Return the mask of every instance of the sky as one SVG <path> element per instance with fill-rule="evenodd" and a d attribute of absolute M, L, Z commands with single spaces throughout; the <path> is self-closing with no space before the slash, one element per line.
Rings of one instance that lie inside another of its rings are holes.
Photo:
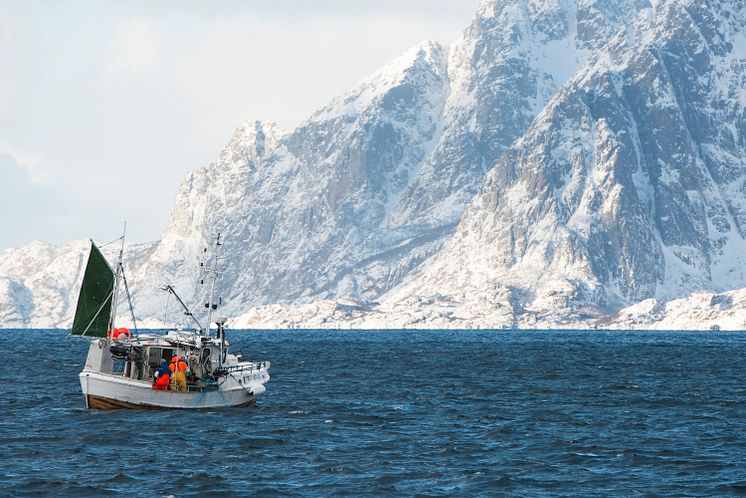
<path fill-rule="evenodd" d="M 92 237 L 101 240 L 115 239 L 126 219 L 130 242 L 157 240 L 165 225 L 179 184 L 187 172 L 208 165 L 229 140 L 237 126 L 247 120 L 270 120 L 289 130 L 340 93 L 421 41 L 430 39 L 449 44 L 456 40 L 476 12 L 479 0 L 214 0 L 210 1 L 184 0 L 0 0 L 0 251 L 36 240 L 59 244 Z"/>

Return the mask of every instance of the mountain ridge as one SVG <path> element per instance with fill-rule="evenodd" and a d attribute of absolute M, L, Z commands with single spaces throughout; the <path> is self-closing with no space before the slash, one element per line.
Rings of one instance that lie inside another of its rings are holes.
<path fill-rule="evenodd" d="M 741 258 L 746 217 L 743 133 L 744 8 L 715 1 L 577 0 L 484 0 L 473 22 L 451 47 L 424 41 L 312 115 L 294 130 L 281 133 L 273 123 L 244 123 L 212 165 L 189 174 L 181 186 L 162 240 L 139 248 L 131 261 L 135 305 L 144 317 L 158 317 L 165 302 L 159 287 L 166 282 L 176 285 L 190 302 L 200 303 L 204 289 L 192 283 L 198 280 L 200 252 L 217 230 L 226 236 L 226 277 L 222 290 L 236 323 L 260 323 L 273 313 L 308 316 L 315 306 L 317 316 L 308 323 L 365 324 L 499 326 L 573 323 L 602 325 L 639 301 L 680 299 L 697 292 L 719 292 L 746 285 Z M 16 271 L 12 261 L 19 252 L 0 255 L 0 314 L 12 323 L 67 323 L 71 310 L 62 293 Z M 48 267 L 50 250 L 35 247 L 26 266 Z M 62 310 L 54 315 L 37 303 L 50 297 Z"/>

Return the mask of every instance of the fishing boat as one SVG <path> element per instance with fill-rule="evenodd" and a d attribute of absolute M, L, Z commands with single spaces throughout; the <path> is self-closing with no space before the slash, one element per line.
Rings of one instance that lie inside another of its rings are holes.
<path fill-rule="evenodd" d="M 213 409 L 225 407 L 250 407 L 266 389 L 265 385 L 269 380 L 270 362 L 250 362 L 239 352 L 234 354 L 229 351 L 230 343 L 226 337 L 225 320 L 215 314 L 222 300 L 215 301 L 215 293 L 218 276 L 218 252 L 221 245 L 220 234 L 216 238 L 210 279 L 209 300 L 205 303 L 207 326 L 188 308 L 170 284 L 162 288 L 174 297 L 193 327 L 187 330 L 172 330 L 161 333 L 139 333 L 123 265 L 125 223 L 117 264 L 113 268 L 93 241 L 83 279 L 70 336 L 90 339 L 86 363 L 79 376 L 86 407 L 94 409 L 132 408 L 137 409 Z M 184 363 L 186 381 L 180 384 L 155 385 L 161 369 L 172 361 Z M 123 327 L 117 328 L 117 309 L 122 283 L 125 291 L 133 326 L 132 331 Z M 201 268 L 211 267 L 203 262 Z"/>

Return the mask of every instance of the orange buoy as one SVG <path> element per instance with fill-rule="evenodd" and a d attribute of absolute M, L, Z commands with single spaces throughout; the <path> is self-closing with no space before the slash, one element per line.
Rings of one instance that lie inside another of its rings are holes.
<path fill-rule="evenodd" d="M 114 340 L 118 340 L 120 335 L 123 335 L 127 337 L 131 337 L 131 335 L 130 331 L 126 328 L 116 328 L 106 334 L 108 335 L 106 336 L 113 338 Z"/>

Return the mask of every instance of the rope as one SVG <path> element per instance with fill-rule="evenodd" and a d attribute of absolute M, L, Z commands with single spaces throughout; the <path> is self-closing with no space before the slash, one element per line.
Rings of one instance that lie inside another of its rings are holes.
<path fill-rule="evenodd" d="M 240 382 L 238 378 L 237 378 L 230 372 L 227 374 L 234 378 L 239 385 L 248 393 L 251 395 L 253 395 L 253 391 L 250 390 L 247 386 Z"/>
<path fill-rule="evenodd" d="M 221 388 L 221 384 L 219 382 L 218 385 L 218 391 L 220 394 L 223 400 L 225 407 L 230 407 L 230 405 L 225 397 Z"/>
<path fill-rule="evenodd" d="M 133 327 L 136 335 L 138 335 L 138 331 L 137 326 L 134 310 L 130 294 L 126 277 L 124 272 L 124 268 L 121 266 L 123 280 L 125 289 L 127 296 L 129 308 L 131 316 L 133 323 Z"/>
<path fill-rule="evenodd" d="M 206 395 L 209 390 L 208 387 L 216 387 L 217 391 L 220 395 L 222 399 L 223 403 L 225 407 L 231 407 L 227 399 L 223 393 L 219 383 L 212 379 L 207 379 L 199 378 L 199 380 L 205 383 L 205 388 L 201 391 L 201 395 L 199 397 L 199 401 L 200 405 L 203 402 Z"/>

